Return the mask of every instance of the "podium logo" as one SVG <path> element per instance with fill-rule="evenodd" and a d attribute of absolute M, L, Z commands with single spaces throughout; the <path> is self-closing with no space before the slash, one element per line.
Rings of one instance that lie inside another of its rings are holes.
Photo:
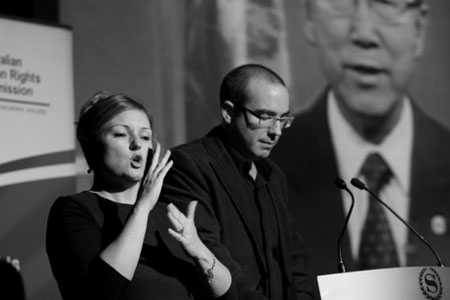
<path fill-rule="evenodd" d="M 419 280 L 420 288 L 424 296 L 429 300 L 441 300 L 443 293 L 443 288 L 441 279 L 438 273 L 435 269 L 431 268 L 425 268 L 420 271 Z"/>

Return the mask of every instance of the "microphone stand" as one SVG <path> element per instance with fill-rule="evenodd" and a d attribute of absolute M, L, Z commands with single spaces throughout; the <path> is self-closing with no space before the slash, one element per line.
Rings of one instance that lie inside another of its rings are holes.
<path fill-rule="evenodd" d="M 343 273 L 347 271 L 346 270 L 343 260 L 342 253 L 342 245 L 341 247 L 342 240 L 344 235 L 351 215 L 353 210 L 355 200 L 353 195 L 352 193 L 348 188 L 345 182 L 345 181 L 340 178 L 336 178 L 335 183 L 338 188 L 342 190 L 344 190 L 350 194 L 352 202 L 349 210 L 346 216 L 345 221 L 338 239 L 338 243 L 337 247 L 338 253 L 338 269 L 339 273 Z"/>

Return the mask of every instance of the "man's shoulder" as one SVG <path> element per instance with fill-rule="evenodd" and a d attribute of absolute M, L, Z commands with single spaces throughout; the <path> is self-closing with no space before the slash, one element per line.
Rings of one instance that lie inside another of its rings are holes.
<path fill-rule="evenodd" d="M 204 145 L 203 141 L 204 137 L 203 138 L 195 139 L 195 140 L 178 145 L 172 148 L 171 151 L 173 153 L 187 153 L 191 152 L 196 153 L 199 151 L 201 151 L 204 149 Z"/>
<path fill-rule="evenodd" d="M 222 166 L 227 165 L 231 158 L 228 155 L 224 145 L 218 137 L 205 136 L 205 137 L 174 147 L 171 151 L 171 159 L 174 163 L 173 169 L 175 169 L 184 173 L 206 172 L 207 175 L 210 172 L 212 165 L 218 165 Z"/>
<path fill-rule="evenodd" d="M 201 158 L 205 158 L 207 154 L 217 148 L 221 148 L 221 143 L 216 139 L 218 138 L 208 136 L 204 136 L 204 137 L 196 139 L 192 141 L 176 146 L 171 149 L 172 155 L 177 156 L 188 156 Z"/>
<path fill-rule="evenodd" d="M 450 129 L 433 117 L 429 115 L 420 109 L 416 107 L 414 110 L 414 119 L 415 129 L 414 127 L 416 137 L 420 139 L 426 139 L 422 142 L 428 141 L 431 142 L 435 142 L 439 143 L 441 147 L 450 147 Z"/>
<path fill-rule="evenodd" d="M 187 156 L 191 157 L 195 159 L 199 159 L 203 160 L 209 157 L 221 157 L 226 151 L 221 133 L 219 126 L 216 126 L 206 135 L 202 137 L 183 144 L 177 146 L 171 149 L 172 153 L 174 157 L 180 157 Z"/>

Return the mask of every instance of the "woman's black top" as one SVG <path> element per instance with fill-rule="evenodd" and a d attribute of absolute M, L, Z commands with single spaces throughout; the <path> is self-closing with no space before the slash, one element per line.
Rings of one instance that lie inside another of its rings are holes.
<path fill-rule="evenodd" d="M 133 278 L 129 281 L 99 257 L 99 253 L 117 237 L 132 209 L 132 205 L 116 203 L 86 191 L 71 196 L 61 197 L 57 199 L 51 208 L 48 221 L 46 247 L 52 270 L 64 300 L 100 299 L 206 299 L 208 290 L 204 276 L 195 265 L 194 261 L 186 254 L 179 243 L 168 234 L 169 223 L 165 204 L 158 203 L 150 213 L 146 235 L 140 259 Z"/>

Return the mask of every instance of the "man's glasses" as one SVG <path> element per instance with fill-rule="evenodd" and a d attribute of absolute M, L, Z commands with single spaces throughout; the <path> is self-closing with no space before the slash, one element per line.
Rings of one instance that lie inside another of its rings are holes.
<path fill-rule="evenodd" d="M 274 126 L 277 121 L 279 121 L 282 129 L 289 128 L 292 124 L 294 117 L 290 116 L 278 117 L 270 115 L 266 113 L 259 113 L 251 110 L 242 105 L 235 103 L 233 104 L 238 108 L 249 114 L 244 114 L 246 119 L 247 123 L 261 128 L 270 128 Z"/>
<path fill-rule="evenodd" d="M 380 21 L 385 21 L 391 23 L 395 22 L 400 17 L 408 10 L 422 6 L 424 0 L 364 0 L 368 2 L 368 5 L 372 12 L 378 17 Z M 331 9 L 340 15 L 347 17 L 352 16 L 360 0 L 315 0 Z"/>

